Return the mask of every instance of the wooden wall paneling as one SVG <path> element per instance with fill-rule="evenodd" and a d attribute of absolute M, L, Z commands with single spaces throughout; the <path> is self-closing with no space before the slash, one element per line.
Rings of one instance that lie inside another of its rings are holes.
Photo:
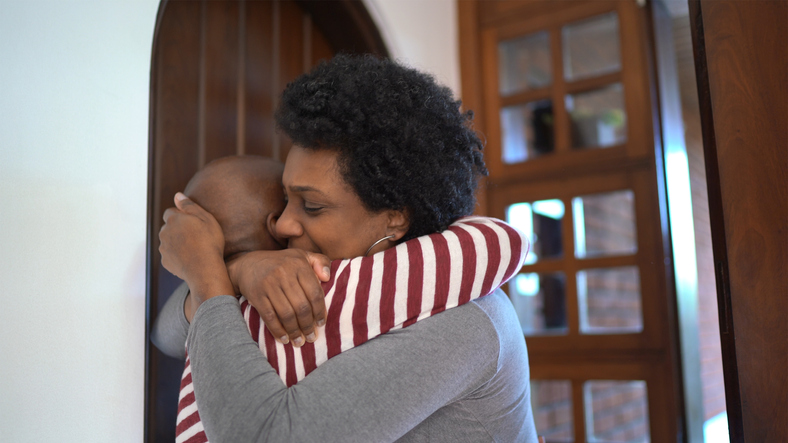
<path fill-rule="evenodd" d="M 382 57 L 388 57 L 389 54 L 381 35 L 363 2 L 356 0 L 296 0 L 297 4 L 307 13 L 311 16 L 316 27 L 321 30 L 335 52 L 339 52 L 359 54 L 364 53 L 372 53 Z"/>
<path fill-rule="evenodd" d="M 286 84 L 322 59 L 329 59 L 337 49 L 352 52 L 373 52 L 385 57 L 388 53 L 382 39 L 363 3 L 349 0 L 327 2 L 282 0 L 264 1 L 163 1 L 160 5 L 154 38 L 151 74 L 151 102 L 147 249 L 148 265 L 147 333 L 164 303 L 180 281 L 161 267 L 158 249 L 158 237 L 163 211 L 173 205 L 172 198 L 177 191 L 182 191 L 193 174 L 208 161 L 227 155 L 249 153 L 285 160 L 290 141 L 276 134 L 273 116 L 279 95 Z M 173 440 L 179 382 L 184 363 L 165 356 L 146 341 L 146 392 L 145 435 L 148 442 L 169 442 Z"/>
<path fill-rule="evenodd" d="M 246 1 L 245 6 L 246 29 L 245 36 L 245 100 L 244 112 L 245 126 L 245 150 L 246 154 L 274 157 L 273 149 L 275 128 L 273 117 L 275 98 L 278 93 L 274 83 L 274 27 L 273 2 L 267 1 Z"/>
<path fill-rule="evenodd" d="M 204 98 L 201 97 L 201 113 L 200 132 L 203 139 L 200 143 L 200 167 L 217 158 L 235 154 L 237 147 L 237 137 L 239 62 L 239 2 L 220 2 L 203 0 L 204 30 L 202 58 L 202 77 Z"/>
<path fill-rule="evenodd" d="M 158 32 L 153 51 L 153 74 L 151 131 L 153 135 L 151 154 L 153 161 L 151 172 L 148 241 L 149 248 L 148 281 L 149 288 L 148 305 L 149 324 L 153 322 L 168 296 L 180 282 L 160 265 L 158 233 L 161 227 L 164 209 L 173 205 L 172 196 L 183 187 L 199 166 L 195 148 L 198 144 L 199 99 L 200 77 L 199 63 L 201 18 L 200 9 L 184 2 L 169 2 L 161 6 Z M 153 346 L 146 342 L 148 358 L 148 388 L 146 398 L 146 440 L 151 441 L 173 441 L 177 404 L 166 399 L 177 399 L 178 391 L 177 381 L 183 369 L 183 362 L 166 356 Z"/>
<path fill-rule="evenodd" d="M 277 93 L 283 90 L 288 83 L 304 72 L 304 51 L 305 47 L 303 27 L 304 23 L 303 12 L 294 1 L 280 1 L 278 10 L 279 14 L 279 30 L 278 45 L 278 53 Z M 287 154 L 292 143 L 288 137 L 283 134 L 278 134 L 275 139 L 275 152 L 279 160 L 285 161 Z"/>
<path fill-rule="evenodd" d="M 785 123 L 788 119 L 788 27 L 788 4 L 782 2 L 690 1 L 690 9 L 707 173 L 707 181 L 714 256 L 717 263 L 718 297 L 728 413 L 731 441 L 788 441 L 788 325 L 785 320 L 788 309 L 788 257 L 786 220 L 788 216 L 788 130 Z"/>
<path fill-rule="evenodd" d="M 335 51 L 319 28 L 315 24 L 313 19 L 310 22 L 311 29 L 310 33 L 311 39 L 310 45 L 311 49 L 311 65 L 314 66 L 323 60 L 328 60 L 334 55 Z"/>

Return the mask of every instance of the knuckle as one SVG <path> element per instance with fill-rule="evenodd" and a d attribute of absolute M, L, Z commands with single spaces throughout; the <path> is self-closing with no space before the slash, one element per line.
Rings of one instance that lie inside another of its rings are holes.
<path fill-rule="evenodd" d="M 269 324 L 275 322 L 278 318 L 275 313 L 271 310 L 265 310 L 267 311 L 260 313 L 262 320 L 263 318 L 264 323 Z"/>
<path fill-rule="evenodd" d="M 283 313 L 280 316 L 281 321 L 286 324 L 295 324 L 295 319 L 296 321 L 295 314 L 291 311 L 287 311 Z"/>
<path fill-rule="evenodd" d="M 306 303 L 301 303 L 295 307 L 297 314 L 299 318 L 304 317 L 311 317 L 311 312 L 312 314 L 311 307 Z"/>

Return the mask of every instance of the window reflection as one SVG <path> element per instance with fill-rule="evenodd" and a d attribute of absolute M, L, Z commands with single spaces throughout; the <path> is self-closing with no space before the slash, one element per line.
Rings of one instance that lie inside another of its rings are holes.
<path fill-rule="evenodd" d="M 634 193 L 629 190 L 574 197 L 572 203 L 574 224 L 575 256 L 579 258 L 612 255 L 634 254 L 637 250 L 634 204 Z"/>
<path fill-rule="evenodd" d="M 509 290 L 510 298 L 518 316 L 524 335 L 566 334 L 567 329 L 566 303 L 565 288 L 565 275 L 561 272 L 554 273 L 521 273 L 509 282 Z"/>
<path fill-rule="evenodd" d="M 537 201 L 532 203 L 518 203 L 507 207 L 507 222 L 523 232 L 528 238 L 532 247 L 525 260 L 525 264 L 533 263 L 543 258 L 556 258 L 562 256 L 563 250 L 561 226 L 565 210 L 563 201 L 555 199 Z"/>
<path fill-rule="evenodd" d="M 588 441 L 593 442 L 605 443 L 610 442 L 645 443 L 650 441 L 649 418 L 646 384 L 644 381 L 617 381 L 593 380 L 584 383 L 584 396 Z"/>
<path fill-rule="evenodd" d="M 507 107 L 502 109 L 500 115 L 502 138 L 502 161 L 507 164 L 519 163 L 554 151 L 553 123 L 554 125 L 552 101 L 548 100 L 543 100 L 520 105 Z"/>
<path fill-rule="evenodd" d="M 545 437 L 547 442 L 570 442 L 574 441 L 572 400 L 571 389 L 571 382 L 567 380 L 531 380 L 531 402 L 536 428 L 539 434 Z"/>
<path fill-rule="evenodd" d="M 568 25 L 563 27 L 562 32 L 564 68 L 564 78 L 569 81 L 615 72 L 621 69 L 618 15 L 614 12 Z"/>
<path fill-rule="evenodd" d="M 566 108 L 570 115 L 571 125 L 572 146 L 574 149 L 601 148 L 623 144 L 626 140 L 626 113 L 624 108 L 623 87 L 619 82 L 601 89 L 566 96 Z"/>
<path fill-rule="evenodd" d="M 643 326 L 639 272 L 636 266 L 595 269 L 588 269 L 577 273 L 576 277 L 581 333 L 590 334 L 613 334 L 642 332 Z"/>
<path fill-rule="evenodd" d="M 552 65 L 549 36 L 548 32 L 541 32 L 514 39 L 500 42 L 498 47 L 499 63 L 499 89 L 501 95 L 507 95 L 531 89 L 536 89 L 550 85 L 552 81 Z"/>

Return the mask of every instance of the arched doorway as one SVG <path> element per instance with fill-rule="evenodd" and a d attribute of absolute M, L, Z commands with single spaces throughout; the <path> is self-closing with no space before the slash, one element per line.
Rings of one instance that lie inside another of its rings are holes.
<path fill-rule="evenodd" d="M 256 154 L 284 160 L 291 143 L 275 132 L 273 114 L 280 93 L 287 83 L 316 64 L 338 52 L 389 54 L 379 32 L 361 1 L 296 1 L 292 0 L 180 1 L 163 0 L 159 7 L 152 54 L 150 107 L 147 260 L 147 332 L 167 298 L 180 281 L 161 267 L 158 249 L 158 236 L 164 210 L 171 206 L 174 193 L 183 189 L 191 176 L 206 163 L 218 157 L 236 154 Z M 178 390 L 183 363 L 164 355 L 150 344 L 146 333 L 146 442 L 173 442 L 174 437 Z"/>

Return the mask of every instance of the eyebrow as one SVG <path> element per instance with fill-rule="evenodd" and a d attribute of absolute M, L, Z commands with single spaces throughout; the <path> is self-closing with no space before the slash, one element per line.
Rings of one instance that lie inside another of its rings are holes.
<path fill-rule="evenodd" d="M 313 192 L 318 193 L 322 195 L 325 195 L 325 193 L 316 188 L 309 186 L 291 186 L 286 188 L 294 192 Z"/>

